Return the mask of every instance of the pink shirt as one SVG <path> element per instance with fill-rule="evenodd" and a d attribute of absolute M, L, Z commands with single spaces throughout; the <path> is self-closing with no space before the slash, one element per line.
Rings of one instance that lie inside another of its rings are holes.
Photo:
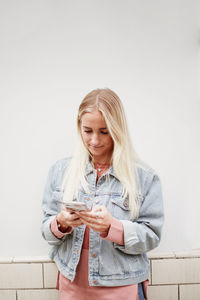
<path fill-rule="evenodd" d="M 94 300 L 97 296 L 99 300 L 107 300 L 112 299 L 119 300 L 123 299 L 130 300 L 139 300 L 138 293 L 138 284 L 132 285 L 113 287 L 103 287 L 89 286 L 88 279 L 88 263 L 89 241 L 89 229 L 87 226 L 86 228 L 80 260 L 77 269 L 75 280 L 72 282 L 66 278 L 59 272 L 58 273 L 57 289 L 59 289 L 60 300 L 71 300 L 75 299 L 84 300 Z M 100 234 L 101 238 L 123 245 L 124 243 L 124 239 L 123 224 L 118 220 L 112 217 L 112 222 L 108 234 Z M 66 233 L 62 233 L 59 229 L 55 218 L 51 224 L 51 230 L 56 237 L 60 238 L 72 232 L 72 227 L 69 227 Z M 144 289 L 146 295 L 147 284 L 148 286 L 148 280 L 143 283 Z"/>

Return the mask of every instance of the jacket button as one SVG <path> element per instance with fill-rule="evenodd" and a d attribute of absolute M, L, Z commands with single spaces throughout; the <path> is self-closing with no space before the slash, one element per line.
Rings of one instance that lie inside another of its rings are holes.
<path fill-rule="evenodd" d="M 97 280 L 93 280 L 93 284 L 96 284 L 97 282 Z"/>
<path fill-rule="evenodd" d="M 96 258 L 96 253 L 93 253 L 92 256 L 94 258 Z"/>
<path fill-rule="evenodd" d="M 124 207 L 127 207 L 128 205 L 128 200 L 126 198 L 123 203 Z"/>

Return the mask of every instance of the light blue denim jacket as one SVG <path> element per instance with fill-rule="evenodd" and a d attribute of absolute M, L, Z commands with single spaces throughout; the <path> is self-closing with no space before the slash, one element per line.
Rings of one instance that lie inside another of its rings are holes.
<path fill-rule="evenodd" d="M 139 198 L 141 204 L 140 208 L 139 217 L 135 220 L 131 220 L 128 205 L 128 198 L 124 200 L 121 198 L 122 186 L 115 174 L 111 165 L 108 171 L 108 178 L 103 174 L 96 185 L 97 172 L 89 162 L 86 170 L 86 174 L 90 190 L 89 194 L 85 193 L 83 189 L 78 189 L 77 200 L 87 203 L 90 208 L 96 204 L 106 206 L 112 215 L 114 217 L 121 220 L 124 230 L 124 246 L 119 245 L 101 238 L 97 232 L 90 230 L 89 251 L 89 264 L 88 268 L 89 274 L 89 284 L 92 286 L 120 286 L 134 284 L 141 282 L 147 279 L 149 275 L 149 264 L 146 252 L 158 246 L 160 239 L 164 216 L 163 215 L 163 208 L 161 187 L 159 178 L 152 169 L 142 164 L 137 164 L 136 169 L 141 192 Z M 63 177 L 70 159 L 63 159 L 56 162 L 50 169 L 44 192 L 43 203 L 43 207 L 44 217 L 41 228 L 43 237 L 49 244 L 53 246 L 49 256 L 56 262 L 58 268 L 64 276 L 73 281 L 76 274 L 76 269 L 80 258 L 85 229 L 85 224 L 73 229 L 72 233 L 59 239 L 50 231 L 50 224 L 55 217 L 61 210 L 61 205 L 56 202 L 56 200 L 62 200 L 63 191 L 61 189 Z"/>

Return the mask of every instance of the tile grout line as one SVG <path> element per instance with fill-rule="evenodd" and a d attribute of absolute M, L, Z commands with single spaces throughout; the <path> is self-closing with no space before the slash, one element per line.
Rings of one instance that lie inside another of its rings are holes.
<path fill-rule="evenodd" d="M 176 282 L 174 283 L 161 283 L 149 284 L 149 286 L 175 286 L 180 285 L 185 286 L 196 285 L 200 285 L 200 283 L 198 282 L 191 282 L 193 283 L 189 282 L 189 283 Z"/>
<path fill-rule="evenodd" d="M 44 263 L 42 263 L 42 271 L 43 285 L 43 290 L 44 288 Z"/>
<path fill-rule="evenodd" d="M 40 288 L 36 287 L 24 287 L 18 288 L 19 287 L 15 287 L 11 288 L 0 288 L 0 291 L 16 291 L 17 288 L 17 290 L 17 291 L 28 290 L 28 291 L 33 290 L 44 290 L 42 289 L 47 290 L 53 290 L 57 288 L 53 287 L 38 287 Z M 154 287 L 165 287 L 178 286 L 180 289 L 180 286 L 200 286 L 200 283 L 186 283 L 188 284 L 182 283 L 175 283 L 173 284 L 169 283 L 171 284 L 165 283 L 167 284 L 149 284 L 149 286 Z M 181 300 L 180 298 L 179 300 Z"/>
<path fill-rule="evenodd" d="M 180 300 L 180 285 L 178 283 L 178 300 Z"/>

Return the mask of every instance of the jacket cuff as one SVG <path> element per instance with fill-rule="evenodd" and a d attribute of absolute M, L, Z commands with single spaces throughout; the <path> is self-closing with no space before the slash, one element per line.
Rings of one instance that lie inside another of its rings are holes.
<path fill-rule="evenodd" d="M 68 228 L 67 228 L 65 233 L 61 232 L 58 227 L 58 225 L 56 219 L 57 218 L 54 218 L 51 223 L 50 226 L 50 228 L 52 232 L 57 238 L 61 238 L 71 233 L 73 229 L 70 225 Z"/>
<path fill-rule="evenodd" d="M 100 237 L 104 239 L 115 243 L 120 245 L 124 245 L 124 232 L 123 225 L 121 221 L 115 218 L 112 218 L 111 225 L 108 231 L 109 232 L 104 233 L 104 232 L 100 234 Z"/>
<path fill-rule="evenodd" d="M 137 252 L 133 253 L 132 252 L 130 248 L 133 242 L 137 244 L 139 241 L 136 231 L 136 222 L 134 222 L 127 220 L 121 220 L 122 226 L 123 226 L 124 234 L 124 243 L 123 245 L 119 245 L 116 243 L 114 243 L 114 248 L 117 248 L 121 250 L 121 251 L 125 251 L 125 253 L 132 254 L 138 254 Z"/>

